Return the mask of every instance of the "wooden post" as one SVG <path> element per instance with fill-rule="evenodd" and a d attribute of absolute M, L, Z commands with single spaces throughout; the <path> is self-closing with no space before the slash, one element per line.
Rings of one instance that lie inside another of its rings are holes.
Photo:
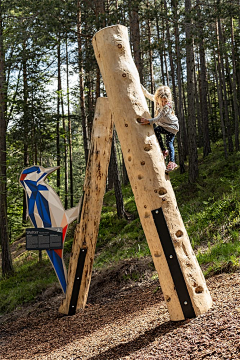
<path fill-rule="evenodd" d="M 106 182 L 111 151 L 113 127 L 111 112 L 110 112 L 107 98 L 98 98 L 96 106 L 92 133 L 91 148 L 89 154 L 84 185 L 84 193 L 80 218 L 80 222 L 76 227 L 73 245 L 68 271 L 67 287 L 66 296 L 61 305 L 59 311 L 64 314 L 71 315 L 75 314 L 76 310 L 80 308 L 84 308 L 86 303 L 88 294 L 91 277 L 96 244 L 104 195 L 106 186 Z"/>
<path fill-rule="evenodd" d="M 203 275 L 193 251 L 178 208 L 174 192 L 170 182 L 169 176 L 165 174 L 166 166 L 152 126 L 139 124 L 137 120 L 141 116 L 150 118 L 146 101 L 141 89 L 139 75 L 131 55 L 127 28 L 121 25 L 117 25 L 105 28 L 96 33 L 93 39 L 93 45 L 97 61 L 105 84 L 110 106 L 120 142 L 130 182 L 132 187 L 140 218 L 159 278 L 160 283 L 168 308 L 171 320 L 177 321 L 196 316 L 205 312 L 211 307 L 212 300 Z M 184 311 L 190 306 L 190 312 Z"/>

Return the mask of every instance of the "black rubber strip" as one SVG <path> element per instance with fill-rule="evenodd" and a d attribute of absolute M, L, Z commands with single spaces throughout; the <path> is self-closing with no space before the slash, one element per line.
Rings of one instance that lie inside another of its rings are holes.
<path fill-rule="evenodd" d="M 188 290 L 185 281 L 178 259 L 165 218 L 163 212 L 162 208 L 158 208 L 160 209 L 152 210 L 152 214 L 162 247 L 166 258 L 173 281 L 179 300 L 183 313 L 185 318 L 192 318 L 196 317 Z"/>
<path fill-rule="evenodd" d="M 73 287 L 72 294 L 69 307 L 68 315 L 74 315 L 76 312 L 77 303 L 80 289 L 82 278 L 83 270 L 86 256 L 87 250 L 86 248 L 81 248 L 80 250 L 77 267 L 74 282 Z"/>

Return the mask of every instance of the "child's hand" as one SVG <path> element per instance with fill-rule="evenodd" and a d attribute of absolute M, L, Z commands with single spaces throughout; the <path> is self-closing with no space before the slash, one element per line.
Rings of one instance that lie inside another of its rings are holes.
<path fill-rule="evenodd" d="M 138 122 L 143 125 L 150 124 L 149 120 L 145 118 L 140 118 L 139 117 Z"/>

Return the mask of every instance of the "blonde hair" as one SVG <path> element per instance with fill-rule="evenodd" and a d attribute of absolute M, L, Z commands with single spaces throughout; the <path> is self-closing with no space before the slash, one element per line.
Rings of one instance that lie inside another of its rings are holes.
<path fill-rule="evenodd" d="M 163 98 L 167 99 L 172 105 L 172 94 L 170 88 L 167 86 L 163 86 L 165 85 L 158 87 L 154 95 L 154 99 L 157 106 L 161 108 L 162 108 L 162 102 L 158 100 Z"/>

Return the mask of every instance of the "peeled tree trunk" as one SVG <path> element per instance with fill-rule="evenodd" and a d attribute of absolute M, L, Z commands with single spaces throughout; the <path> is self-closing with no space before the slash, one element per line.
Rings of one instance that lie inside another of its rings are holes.
<path fill-rule="evenodd" d="M 96 33 L 93 39 L 93 45 L 96 57 L 105 85 L 113 118 L 121 145 L 125 163 L 141 221 L 159 278 L 160 283 L 168 308 L 171 320 L 177 321 L 185 319 L 183 305 L 180 301 L 170 270 L 166 256 L 162 246 L 162 240 L 154 220 L 153 213 L 162 209 L 186 285 L 191 301 L 196 316 L 205 312 L 211 307 L 212 301 L 201 270 L 193 251 L 179 211 L 174 193 L 169 178 L 165 173 L 166 168 L 163 156 L 151 125 L 142 125 L 138 123 L 138 117 L 150 117 L 146 101 L 141 89 L 139 75 L 131 55 L 127 28 L 121 25 L 117 25 L 105 28 Z"/>
<path fill-rule="evenodd" d="M 67 287 L 66 296 L 61 305 L 59 311 L 64 314 L 74 314 L 77 309 L 84 308 L 86 303 L 91 279 L 92 271 L 101 213 L 106 184 L 107 175 L 110 158 L 112 141 L 113 129 L 112 115 L 109 109 L 107 98 L 98 98 L 96 103 L 91 142 L 84 184 L 84 194 L 82 204 L 82 210 L 80 216 L 80 223 L 77 224 L 74 237 L 71 256 L 68 269 Z M 78 265 L 81 254 L 81 250 L 85 251 L 86 255 L 81 274 L 80 285 L 77 291 L 75 285 L 78 278 Z"/>

